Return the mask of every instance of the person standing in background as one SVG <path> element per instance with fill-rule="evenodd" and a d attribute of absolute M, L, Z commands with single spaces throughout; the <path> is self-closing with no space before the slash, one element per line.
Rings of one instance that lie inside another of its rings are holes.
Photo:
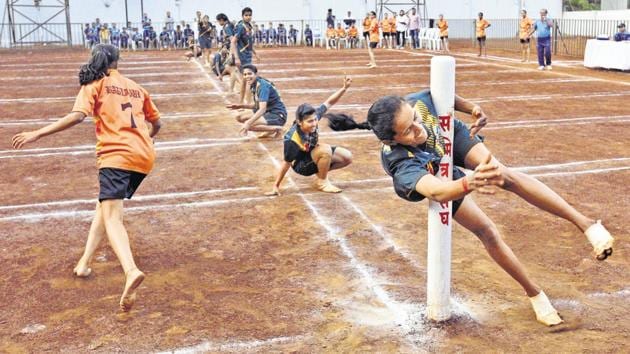
<path fill-rule="evenodd" d="M 529 34 L 531 31 L 534 21 L 527 16 L 527 11 L 523 9 L 521 12 L 521 17 L 519 25 L 519 37 L 521 45 L 522 58 L 521 62 L 529 62 L 530 56 L 530 38 Z"/>
<path fill-rule="evenodd" d="M 437 27 L 439 28 L 440 32 L 440 38 L 442 42 L 443 49 L 447 52 L 449 52 L 448 39 L 448 23 L 444 18 L 443 14 L 439 14 L 439 19 L 437 23 Z"/>
<path fill-rule="evenodd" d="M 409 18 L 404 10 L 400 10 L 399 14 L 396 18 L 397 26 L 397 40 L 399 49 L 404 49 L 406 42 L 406 34 L 408 27 L 409 22 Z"/>
<path fill-rule="evenodd" d="M 492 25 L 488 21 L 483 18 L 483 13 L 479 11 L 478 15 L 478 19 L 475 23 L 476 27 L 476 35 L 479 46 L 479 52 L 478 56 L 481 57 L 483 53 L 487 58 L 486 39 L 486 34 L 485 30 Z"/>
<path fill-rule="evenodd" d="M 528 35 L 529 39 L 533 33 L 536 32 L 537 40 L 537 51 L 539 70 L 552 70 L 551 61 L 551 29 L 553 26 L 553 20 L 547 17 L 548 13 L 547 9 L 540 9 L 540 19 L 536 20 Z"/>
<path fill-rule="evenodd" d="M 336 18 L 332 13 L 332 9 L 328 9 L 326 20 L 327 24 L 327 27 L 331 27 L 331 25 L 334 30 L 335 26 Z"/>
<path fill-rule="evenodd" d="M 412 43 L 413 49 L 417 49 L 420 47 L 419 42 L 419 34 L 418 32 L 420 27 L 419 18 L 419 17 L 416 12 L 416 8 L 412 8 L 411 10 L 411 14 L 409 16 L 409 27 L 410 39 Z"/>

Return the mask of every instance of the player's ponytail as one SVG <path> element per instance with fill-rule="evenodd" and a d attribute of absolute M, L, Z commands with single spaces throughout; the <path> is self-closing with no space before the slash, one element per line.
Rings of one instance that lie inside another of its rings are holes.
<path fill-rule="evenodd" d="M 98 44 L 92 51 L 92 55 L 88 63 L 80 67 L 79 78 L 80 85 L 86 85 L 92 82 L 100 79 L 107 75 L 107 72 L 109 68 L 113 67 L 113 63 L 117 62 L 119 58 L 119 51 L 115 46 L 104 44 Z"/>
<path fill-rule="evenodd" d="M 354 118 L 350 115 L 342 113 L 328 113 L 323 116 L 328 119 L 330 128 L 335 131 L 343 131 L 357 129 L 371 130 L 371 127 L 367 121 L 361 123 L 357 123 Z"/>

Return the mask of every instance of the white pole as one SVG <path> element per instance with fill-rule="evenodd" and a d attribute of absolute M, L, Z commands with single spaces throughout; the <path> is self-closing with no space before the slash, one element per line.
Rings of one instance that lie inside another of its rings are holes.
<path fill-rule="evenodd" d="M 427 317 L 434 321 L 443 321 L 450 318 L 451 248 L 452 214 L 452 202 L 442 203 L 430 201 L 428 217 L 428 244 L 427 267 Z M 431 61 L 430 87 L 432 100 L 438 115 L 440 133 L 445 144 L 445 153 L 441 161 L 437 177 L 443 180 L 452 180 L 453 169 L 452 154 L 453 129 L 455 90 L 455 59 L 450 56 L 435 56 Z"/>

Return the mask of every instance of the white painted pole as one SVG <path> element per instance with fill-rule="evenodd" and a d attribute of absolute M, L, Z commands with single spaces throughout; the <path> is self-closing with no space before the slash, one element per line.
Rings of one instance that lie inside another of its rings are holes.
<path fill-rule="evenodd" d="M 451 249 L 452 214 L 452 202 L 442 203 L 430 201 L 429 205 L 428 222 L 427 287 L 427 317 L 434 321 L 443 321 L 450 318 Z M 445 153 L 441 160 L 439 172 L 435 175 L 442 180 L 452 180 L 453 168 L 452 147 L 455 92 L 455 58 L 448 56 L 435 56 L 431 61 L 430 87 L 432 100 L 438 115 L 440 132 L 445 144 Z"/>

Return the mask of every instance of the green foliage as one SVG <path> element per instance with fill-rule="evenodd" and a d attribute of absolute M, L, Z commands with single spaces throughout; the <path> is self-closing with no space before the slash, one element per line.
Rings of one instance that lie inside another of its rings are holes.
<path fill-rule="evenodd" d="M 601 10 L 601 0 L 563 0 L 563 6 L 566 11 L 582 11 Z"/>

